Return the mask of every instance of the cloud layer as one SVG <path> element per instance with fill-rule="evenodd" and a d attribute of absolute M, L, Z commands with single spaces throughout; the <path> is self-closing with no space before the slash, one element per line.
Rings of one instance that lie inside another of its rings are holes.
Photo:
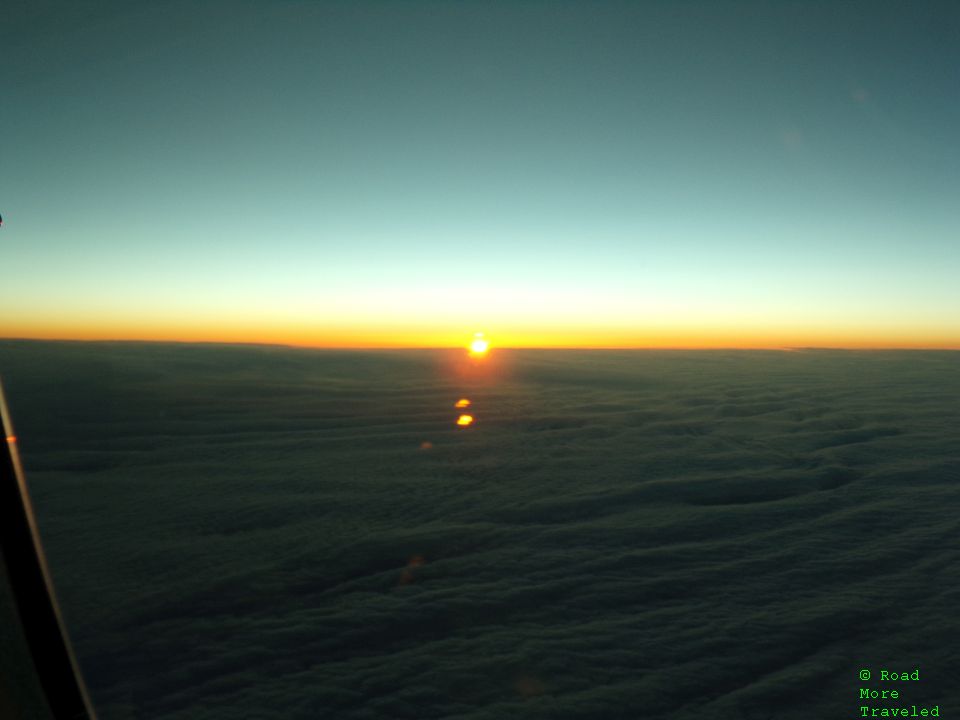
<path fill-rule="evenodd" d="M 960 460 L 957 352 L 735 352 L 499 351 L 486 369 L 469 368 L 452 353 L 427 351 L 359 352 L 252 347 L 2 341 L 0 361 L 45 542 L 73 637 L 102 719 L 385 718 L 484 720 L 499 718 L 796 718 L 853 716 L 858 706 L 859 668 L 920 669 L 924 680 L 903 691 L 908 702 L 960 709 L 955 673 L 958 657 Z M 459 429 L 454 402 L 469 397 L 475 424 Z"/>

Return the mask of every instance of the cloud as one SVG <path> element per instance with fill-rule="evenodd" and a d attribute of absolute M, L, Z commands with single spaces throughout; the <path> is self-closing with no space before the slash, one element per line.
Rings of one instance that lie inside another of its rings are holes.
<path fill-rule="evenodd" d="M 920 667 L 928 680 L 911 689 L 910 702 L 956 706 L 960 692 L 951 680 L 960 627 L 953 617 L 959 588 L 953 547 L 958 501 L 956 352 L 610 352 L 518 351 L 510 355 L 511 374 L 493 383 L 437 373 L 442 366 L 430 352 L 357 353 L 273 348 L 1 341 L 0 359 L 48 554 L 84 670 L 104 720 L 259 718 L 584 718 L 825 718 L 842 706 L 855 709 L 860 667 Z M 465 434 L 450 423 L 452 401 L 469 396 L 479 421 Z"/>

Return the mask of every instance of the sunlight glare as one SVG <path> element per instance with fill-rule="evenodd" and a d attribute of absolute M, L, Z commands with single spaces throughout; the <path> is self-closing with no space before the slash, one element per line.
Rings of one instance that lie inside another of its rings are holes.
<path fill-rule="evenodd" d="M 489 347 L 489 342 L 483 338 L 483 333 L 476 333 L 475 338 L 470 345 L 470 352 L 474 355 L 482 355 L 486 353 Z"/>

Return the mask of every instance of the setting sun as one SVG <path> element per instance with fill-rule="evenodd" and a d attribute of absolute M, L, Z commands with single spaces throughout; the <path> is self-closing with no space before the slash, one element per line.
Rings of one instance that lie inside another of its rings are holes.
<path fill-rule="evenodd" d="M 477 333 L 474 340 L 470 343 L 470 353 L 476 355 L 482 355 L 486 353 L 489 347 L 489 342 L 482 337 L 484 333 Z"/>
<path fill-rule="evenodd" d="M 465 414 L 460 415 L 456 422 L 458 426 L 468 426 L 472 424 L 474 420 L 473 416 Z"/>

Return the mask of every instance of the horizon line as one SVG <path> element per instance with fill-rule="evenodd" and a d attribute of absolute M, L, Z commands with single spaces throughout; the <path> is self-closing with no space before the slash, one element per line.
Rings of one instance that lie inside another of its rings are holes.
<path fill-rule="evenodd" d="M 960 351 L 960 344 L 953 346 L 903 345 L 850 346 L 842 345 L 622 345 L 556 345 L 494 346 L 490 351 L 547 350 L 574 351 L 747 351 L 792 352 L 818 350 L 827 350 L 857 352 L 888 351 L 938 351 L 953 352 Z M 206 345 L 250 347 L 267 347 L 313 350 L 370 351 L 413 350 L 430 350 L 434 351 L 469 350 L 465 345 L 336 345 L 302 344 L 260 341 L 127 338 L 90 338 L 0 336 L 0 342 L 33 342 L 107 344 Z"/>

